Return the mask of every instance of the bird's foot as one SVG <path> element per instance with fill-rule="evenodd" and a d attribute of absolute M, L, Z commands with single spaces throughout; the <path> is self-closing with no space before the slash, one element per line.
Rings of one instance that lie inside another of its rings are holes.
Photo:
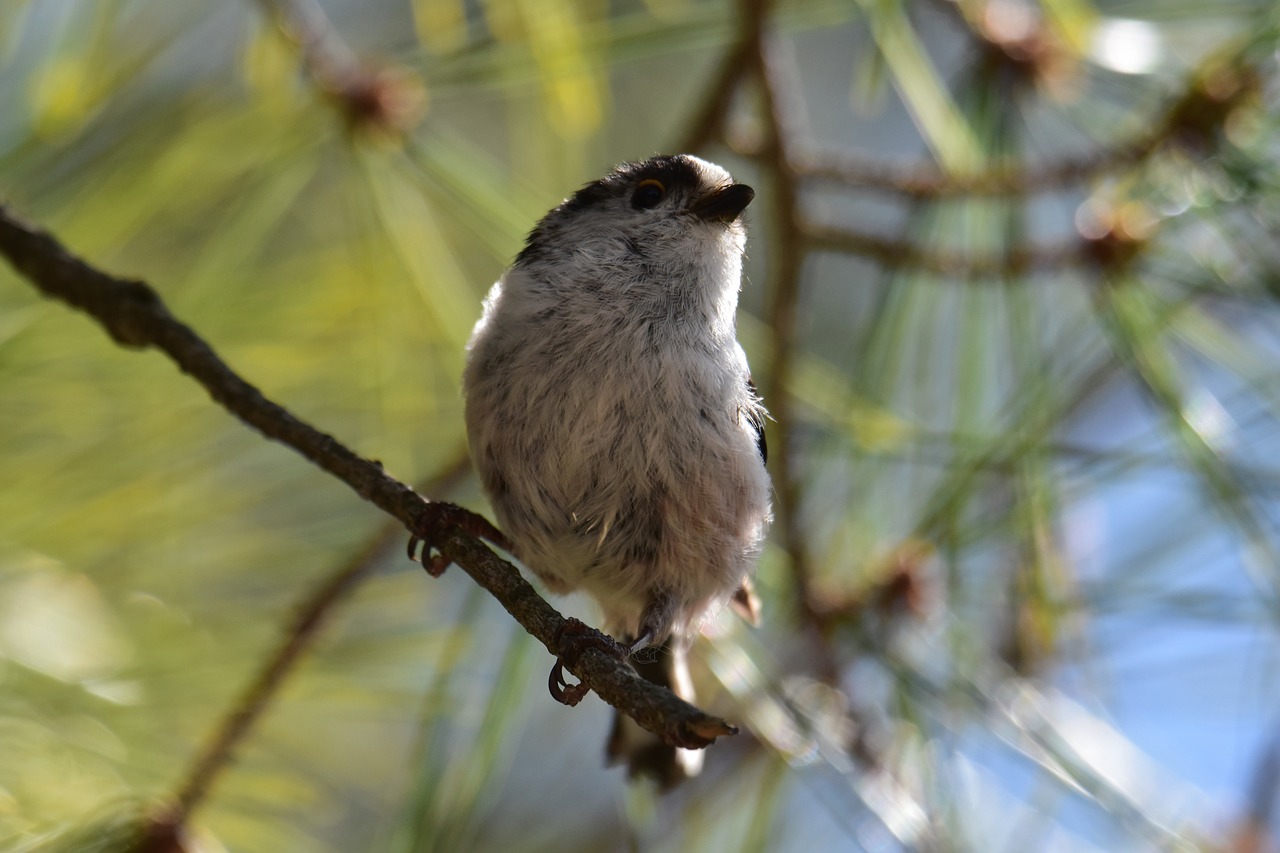
<path fill-rule="evenodd" d="M 557 637 L 559 654 L 550 674 L 548 684 L 550 693 L 557 701 L 570 707 L 575 706 L 591 691 L 585 683 L 569 684 L 566 680 L 564 670 L 566 666 L 572 667 L 587 648 L 596 648 L 620 660 L 625 660 L 630 656 L 633 647 L 620 644 L 616 640 L 573 617 L 566 619 Z"/>
<path fill-rule="evenodd" d="M 453 530 L 459 530 L 478 539 L 484 539 L 508 551 L 512 550 L 508 538 L 485 518 L 455 504 L 444 502 L 431 502 L 418 518 L 408 542 L 407 552 L 410 560 L 420 561 L 427 573 L 433 577 L 440 577 L 452 561 L 439 549 L 439 544 Z M 419 545 L 423 545 L 420 556 L 418 550 Z"/>

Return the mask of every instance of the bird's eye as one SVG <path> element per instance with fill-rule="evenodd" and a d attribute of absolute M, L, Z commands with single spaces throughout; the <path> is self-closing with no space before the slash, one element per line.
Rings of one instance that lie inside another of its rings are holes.
<path fill-rule="evenodd" d="M 656 179 L 645 179 L 638 184 L 632 196 L 632 206 L 637 209 L 650 209 L 656 206 L 665 198 L 667 191 L 664 185 Z"/>

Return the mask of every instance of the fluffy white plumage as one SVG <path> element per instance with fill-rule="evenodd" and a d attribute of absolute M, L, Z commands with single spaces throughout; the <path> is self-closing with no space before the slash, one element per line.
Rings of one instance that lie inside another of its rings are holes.
<path fill-rule="evenodd" d="M 529 236 L 527 247 L 490 292 L 472 338 L 464 380 L 467 428 L 472 457 L 498 518 L 520 558 L 553 592 L 586 591 L 603 610 L 606 631 L 627 642 L 643 638 L 653 645 L 669 644 L 680 687 L 685 650 L 702 622 L 740 588 L 752 570 L 770 519 L 769 482 L 763 459 L 763 411 L 734 329 L 746 231 L 739 215 L 754 194 L 720 167 L 687 154 L 623 165 L 550 211 Z"/>

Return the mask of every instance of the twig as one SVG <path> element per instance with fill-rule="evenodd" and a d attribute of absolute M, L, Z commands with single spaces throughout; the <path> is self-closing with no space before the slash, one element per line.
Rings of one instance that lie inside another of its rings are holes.
<path fill-rule="evenodd" d="M 1096 242 L 1082 238 L 1051 245 L 1014 247 L 998 253 L 985 254 L 929 249 L 911 241 L 878 236 L 849 228 L 806 222 L 803 226 L 803 236 L 812 249 L 858 255 L 882 265 L 923 270 L 954 280 L 1016 276 L 1040 270 L 1066 268 L 1100 260 Z"/>
<path fill-rule="evenodd" d="M 921 200 L 959 196 L 1022 196 L 1059 189 L 1089 181 L 1139 162 L 1156 147 L 1152 137 L 1144 137 L 1090 154 L 1032 166 L 1006 167 L 970 175 L 945 175 L 932 166 L 906 166 L 887 162 L 853 152 L 822 149 L 796 150 L 793 154 L 793 168 L 801 179 L 841 183 L 849 188 L 881 191 Z M 739 132 L 727 137 L 726 144 L 737 154 L 755 159 L 764 157 L 764 142 L 754 134 Z"/>
<path fill-rule="evenodd" d="M 281 31 L 297 47 L 306 73 L 320 86 L 337 88 L 344 79 L 361 74 L 360 61 L 332 27 L 322 7 L 314 0 L 257 0 L 257 4 L 273 19 Z"/>
<path fill-rule="evenodd" d="M 752 59 L 758 48 L 755 30 L 750 26 L 743 26 L 738 39 L 722 60 L 720 69 L 704 94 L 701 106 L 696 110 L 687 131 L 676 149 L 682 151 L 696 151 L 724 134 L 725 123 L 734 92 L 750 68 Z"/>
<path fill-rule="evenodd" d="M 406 485 L 387 475 L 377 463 L 365 460 L 328 435 L 317 430 L 267 398 L 228 367 L 205 341 L 170 313 L 154 290 L 142 282 L 118 279 L 88 265 L 71 254 L 51 236 L 16 219 L 5 206 L 0 206 L 0 251 L 18 271 L 46 295 L 67 303 L 93 316 L 117 342 L 128 347 L 161 349 L 228 411 L 269 438 L 290 447 L 349 486 L 353 491 L 400 521 L 413 534 L 439 549 L 489 592 L 554 655 L 561 656 L 560 635 L 565 619 L 535 592 L 514 567 L 489 550 L 473 534 L 478 530 L 492 541 L 502 542 L 504 537 L 483 518 L 451 504 L 426 501 Z M 593 647 L 565 663 L 572 673 L 608 702 L 675 746 L 702 747 L 720 736 L 737 732 L 729 723 L 706 714 L 639 676 L 626 664 Z"/>
<path fill-rule="evenodd" d="M 298 53 L 303 72 L 320 94 L 336 105 L 350 128 L 382 131 L 398 136 L 409 130 L 423 115 L 425 104 L 425 90 L 419 80 L 403 67 L 361 60 L 337 34 L 317 0 L 255 0 Z"/>

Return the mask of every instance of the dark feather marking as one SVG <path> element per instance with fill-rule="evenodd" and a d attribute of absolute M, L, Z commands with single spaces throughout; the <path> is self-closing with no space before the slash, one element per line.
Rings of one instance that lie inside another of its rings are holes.
<path fill-rule="evenodd" d="M 682 155 L 661 155 L 645 161 L 622 164 L 605 177 L 585 185 L 543 217 L 527 237 L 525 245 L 515 260 L 517 264 L 524 265 L 544 259 L 550 242 L 560 222 L 578 212 L 592 208 L 614 197 L 619 197 L 627 193 L 640 181 L 652 178 L 660 181 L 670 190 L 677 188 L 697 188 L 702 178 L 696 167 Z"/>
<path fill-rule="evenodd" d="M 635 567 L 649 569 L 656 563 L 664 535 L 663 498 L 660 490 L 645 498 L 636 498 L 631 505 L 629 513 L 630 517 L 623 522 L 640 532 L 632 537 L 627 552 L 628 561 Z"/>
<path fill-rule="evenodd" d="M 748 421 L 755 430 L 757 435 L 757 448 L 762 461 L 767 463 L 768 452 L 765 428 L 765 420 L 762 410 L 756 407 L 752 407 L 747 412 Z M 750 375 L 747 380 L 749 390 L 752 397 L 758 399 L 758 389 Z"/>

